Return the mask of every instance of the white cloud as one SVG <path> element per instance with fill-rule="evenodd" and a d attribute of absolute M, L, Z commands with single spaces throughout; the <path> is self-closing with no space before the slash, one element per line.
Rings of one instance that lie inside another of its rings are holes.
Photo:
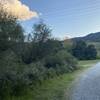
<path fill-rule="evenodd" d="M 22 4 L 20 0 L 0 0 L 0 3 L 3 4 L 4 10 L 5 8 L 7 12 L 10 13 L 15 16 L 19 18 L 17 19 L 24 20 L 30 19 L 34 17 L 38 17 L 38 16 L 37 12 L 33 11 L 31 11 L 27 5 L 23 4 Z"/>

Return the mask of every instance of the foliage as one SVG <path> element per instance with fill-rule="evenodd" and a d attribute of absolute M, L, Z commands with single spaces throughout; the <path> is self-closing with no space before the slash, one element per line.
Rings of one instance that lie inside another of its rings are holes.
<path fill-rule="evenodd" d="M 76 59 L 64 49 L 62 42 L 58 40 L 51 37 L 51 30 L 46 24 L 42 23 L 41 23 L 34 25 L 33 32 L 32 30 L 32 35 L 28 35 L 28 37 L 27 37 L 29 41 L 25 41 L 24 38 L 23 29 L 17 19 L 10 15 L 7 18 L 8 14 L 8 13 L 2 11 L 1 13 L 3 17 L 0 18 L 0 99 L 3 100 L 3 99 L 6 100 L 7 98 L 7 96 L 17 96 L 25 95 L 27 89 L 37 85 L 37 84 L 41 85 L 43 81 L 56 76 L 62 74 L 69 72 L 70 72 L 76 69 Z"/>
<path fill-rule="evenodd" d="M 42 22 L 38 23 L 40 24 L 36 24 L 34 25 L 32 33 L 33 33 L 33 41 L 36 42 L 42 43 L 45 42 L 50 38 L 51 34 L 51 30 L 47 25 Z"/>
<path fill-rule="evenodd" d="M 19 60 L 17 56 L 13 51 L 9 50 L 4 52 L 3 51 L 3 55 L 0 60 L 1 67 L 0 68 L 0 88 L 1 86 L 0 92 L 0 96 L 1 98 L 6 96 L 7 95 L 12 95 L 10 94 L 16 95 L 23 92 L 20 90 L 24 88 L 25 85 L 26 87 L 24 80 L 23 82 L 22 72 L 21 72 L 23 68 L 21 61 Z"/>
<path fill-rule="evenodd" d="M 51 32 L 47 25 L 43 23 L 38 23 L 40 24 L 36 24 L 34 27 L 34 30 L 36 30 L 32 32 L 33 34 L 29 40 L 31 40 L 31 41 L 26 43 L 24 47 L 23 54 L 22 52 L 22 57 L 23 61 L 27 64 L 29 64 L 36 61 L 40 60 L 47 56 L 49 55 L 47 54 L 55 53 L 61 49 L 63 48 L 63 46 L 61 42 L 59 40 L 51 38 L 50 35 L 51 33 L 49 32 Z M 27 57 L 26 55 L 27 53 Z"/>
<path fill-rule="evenodd" d="M 58 52 L 54 55 L 47 56 L 45 59 L 45 67 L 50 68 L 54 68 L 56 70 L 57 74 L 60 74 L 72 71 L 76 69 L 76 67 L 77 63 L 75 62 L 77 62 L 75 58 L 70 54 L 67 52 L 63 50 L 62 50 Z"/>
<path fill-rule="evenodd" d="M 91 60 L 92 59 L 96 59 L 97 55 L 97 51 L 94 45 L 89 45 L 87 48 L 86 52 L 87 58 L 87 59 Z"/>
<path fill-rule="evenodd" d="M 7 49 L 12 47 L 13 44 L 17 42 L 17 43 L 21 41 L 23 41 L 24 35 L 23 34 L 23 30 L 21 26 L 16 19 L 16 18 L 8 14 L 7 12 L 3 11 L 3 9 L 0 9 L 1 10 L 0 13 L 0 50 L 2 51 L 7 50 Z"/>
<path fill-rule="evenodd" d="M 92 59 L 96 59 L 97 53 L 97 51 L 94 45 L 88 45 L 83 41 L 76 41 L 73 46 L 72 51 L 73 56 L 74 56 L 79 59 L 82 60 L 88 59 L 86 60 Z"/>
<path fill-rule="evenodd" d="M 92 45 L 90 44 L 94 45 L 97 51 L 97 59 L 100 59 L 100 42 L 88 42 L 87 41 L 88 45 Z"/>

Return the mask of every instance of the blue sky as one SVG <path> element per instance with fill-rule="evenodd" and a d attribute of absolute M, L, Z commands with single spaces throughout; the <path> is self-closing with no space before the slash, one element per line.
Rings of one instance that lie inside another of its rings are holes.
<path fill-rule="evenodd" d="M 40 18 L 42 18 L 46 24 L 48 24 L 52 29 L 53 30 L 52 33 L 54 36 L 59 38 L 70 37 L 83 36 L 87 34 L 100 31 L 100 0 L 21 0 L 23 3 L 29 6 L 31 10 L 34 10 L 41 14 Z M 32 25 L 38 21 L 40 20 L 38 19 L 33 19 L 23 22 L 23 26 L 24 26 L 27 32 L 30 32 Z"/>

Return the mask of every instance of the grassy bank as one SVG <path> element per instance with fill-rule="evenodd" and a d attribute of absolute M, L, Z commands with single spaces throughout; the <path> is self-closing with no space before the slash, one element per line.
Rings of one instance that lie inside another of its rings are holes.
<path fill-rule="evenodd" d="M 83 71 L 81 70 L 85 70 L 84 69 L 89 67 L 92 66 L 98 62 L 100 61 L 98 60 L 91 60 L 87 61 L 80 61 L 79 64 L 80 67 L 79 70 L 76 71 L 72 73 L 65 74 L 59 77 L 54 78 L 50 80 L 44 81 L 42 85 L 41 86 L 37 85 L 34 89 L 32 87 L 32 90 L 28 92 L 28 94 L 23 97 L 16 98 L 16 97 L 11 98 L 8 100 L 65 100 L 65 93 L 68 92 L 67 90 L 70 86 L 73 81 L 76 77 L 76 75 L 79 75 L 77 74 Z"/>
<path fill-rule="evenodd" d="M 91 60 L 79 61 L 79 67 L 82 69 L 90 67 L 94 65 L 99 62 L 100 62 L 100 59 L 96 60 Z"/>

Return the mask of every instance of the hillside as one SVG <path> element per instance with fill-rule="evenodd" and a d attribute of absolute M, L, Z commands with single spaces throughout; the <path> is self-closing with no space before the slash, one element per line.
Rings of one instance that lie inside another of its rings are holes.
<path fill-rule="evenodd" d="M 100 32 L 95 32 L 97 33 L 92 33 L 86 36 L 82 37 L 77 37 L 72 39 L 72 40 L 77 41 L 81 40 L 89 42 L 100 42 Z"/>

